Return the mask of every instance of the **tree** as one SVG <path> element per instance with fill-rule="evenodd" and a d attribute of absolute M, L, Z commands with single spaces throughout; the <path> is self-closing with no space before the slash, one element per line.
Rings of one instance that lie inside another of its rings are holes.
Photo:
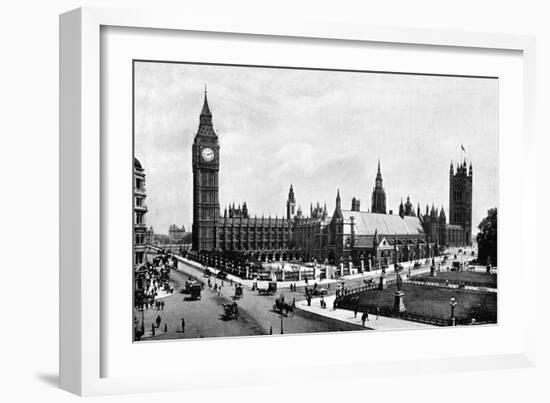
<path fill-rule="evenodd" d="M 478 227 L 480 231 L 477 236 L 479 264 L 487 264 L 487 259 L 490 258 L 491 265 L 497 265 L 497 208 L 491 208 L 488 212 L 486 217 L 482 220 Z"/>

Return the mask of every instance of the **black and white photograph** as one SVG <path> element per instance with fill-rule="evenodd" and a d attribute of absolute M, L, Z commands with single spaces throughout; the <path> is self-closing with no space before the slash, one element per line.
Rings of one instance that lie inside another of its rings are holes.
<path fill-rule="evenodd" d="M 550 326 L 547 319 L 549 273 L 547 269 L 548 227 L 550 124 L 550 28 L 546 2 L 463 1 L 455 5 L 433 0 L 357 1 L 324 2 L 307 0 L 251 1 L 42 1 L 7 2 L 3 8 L 3 82 L 3 212 L 4 302 L 10 306 L 2 335 L 2 402 L 68 403 L 91 397 L 94 402 L 273 403 L 287 402 L 322 403 L 381 400 L 385 403 L 547 402 L 550 361 Z"/>
<path fill-rule="evenodd" d="M 497 241 L 499 113 L 499 81 L 496 77 L 413 74 L 377 71 L 358 71 L 213 64 L 173 61 L 133 60 L 133 167 L 133 218 L 133 285 L 133 342 L 221 337 L 261 336 L 352 331 L 364 332 L 438 328 L 452 326 L 472 327 L 497 325 Z"/>

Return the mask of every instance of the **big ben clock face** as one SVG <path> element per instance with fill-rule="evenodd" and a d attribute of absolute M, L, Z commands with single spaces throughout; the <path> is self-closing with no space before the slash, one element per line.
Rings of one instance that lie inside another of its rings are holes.
<path fill-rule="evenodd" d="M 208 148 L 204 148 L 201 153 L 202 159 L 207 162 L 211 162 L 214 158 L 214 152 L 212 149 Z"/>

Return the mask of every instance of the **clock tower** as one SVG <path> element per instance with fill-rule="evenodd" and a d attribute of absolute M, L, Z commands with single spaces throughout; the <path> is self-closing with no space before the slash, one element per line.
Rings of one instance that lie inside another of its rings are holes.
<path fill-rule="evenodd" d="M 192 148 L 193 194 L 192 250 L 211 250 L 218 247 L 218 237 L 217 230 L 220 213 L 218 189 L 219 163 L 219 146 L 218 139 L 212 124 L 212 115 L 209 108 L 205 87 L 204 102 L 197 131 Z"/>

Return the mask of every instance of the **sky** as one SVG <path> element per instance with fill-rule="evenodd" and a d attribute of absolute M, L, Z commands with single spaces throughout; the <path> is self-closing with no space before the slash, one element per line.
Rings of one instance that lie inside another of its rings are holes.
<path fill-rule="evenodd" d="M 246 201 L 251 215 L 281 217 L 285 212 L 289 186 L 293 185 L 297 202 L 307 214 L 311 203 L 326 203 L 330 214 L 334 211 L 336 192 L 340 190 L 343 208 L 350 209 L 352 196 L 360 199 L 362 212 L 369 209 L 379 158 L 387 200 L 387 209 L 398 211 L 399 202 L 409 196 L 414 205 L 443 207 L 449 217 L 449 166 L 461 159 L 461 145 L 465 147 L 464 159 L 473 165 L 473 225 L 477 226 L 488 210 L 498 204 L 498 79 L 312 70 L 149 62 L 136 62 L 134 67 L 135 155 L 145 168 L 148 211 L 145 222 L 158 233 L 167 233 L 169 224 L 183 225 L 190 231 L 192 220 L 192 180 L 191 147 L 199 122 L 206 83 L 209 104 L 220 145 L 219 199 L 221 212 L 227 204 Z"/>

